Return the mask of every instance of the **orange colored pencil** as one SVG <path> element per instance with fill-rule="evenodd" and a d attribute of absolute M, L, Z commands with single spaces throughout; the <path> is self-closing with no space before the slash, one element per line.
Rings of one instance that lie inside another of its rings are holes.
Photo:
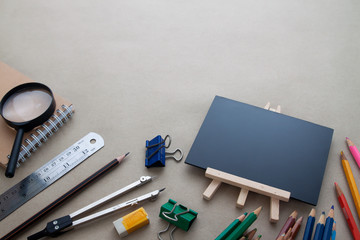
<path fill-rule="evenodd" d="M 357 211 L 359 218 L 360 216 L 360 196 L 359 191 L 356 184 L 352 171 L 350 165 L 343 152 L 342 150 L 341 153 L 341 159 L 343 167 L 346 177 L 349 187 L 351 191 L 352 197 Z"/>

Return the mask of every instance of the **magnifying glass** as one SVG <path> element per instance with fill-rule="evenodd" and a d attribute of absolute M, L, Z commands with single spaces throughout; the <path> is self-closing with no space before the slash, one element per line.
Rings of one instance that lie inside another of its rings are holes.
<path fill-rule="evenodd" d="M 50 118 L 55 110 L 56 103 L 52 91 L 46 85 L 35 82 L 31 82 L 16 86 L 7 93 L 2 99 L 0 103 L 0 113 L 3 118 L 10 127 L 14 128 L 17 132 L 10 156 L 10 158 L 5 172 L 5 176 L 10 178 L 14 176 L 16 167 L 23 138 L 24 132 L 27 132 L 33 129 L 33 128 L 42 124 Z"/>

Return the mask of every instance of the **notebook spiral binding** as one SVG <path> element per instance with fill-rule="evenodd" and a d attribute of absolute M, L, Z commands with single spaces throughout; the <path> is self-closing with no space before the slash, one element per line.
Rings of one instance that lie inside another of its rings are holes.
<path fill-rule="evenodd" d="M 22 144 L 21 149 L 18 160 L 17 167 L 19 167 L 21 163 L 26 161 L 26 158 L 30 157 L 32 152 L 35 152 L 42 144 L 42 143 L 47 141 L 48 137 L 52 136 L 64 123 L 66 123 L 73 114 L 74 113 L 72 104 L 71 106 L 61 105 L 62 109 L 57 109 L 55 114 L 52 115 L 49 120 L 48 120 L 34 131 L 37 133 L 30 134 L 30 137 L 24 140 L 25 144 Z M 7 156 L 10 158 L 10 155 Z"/>

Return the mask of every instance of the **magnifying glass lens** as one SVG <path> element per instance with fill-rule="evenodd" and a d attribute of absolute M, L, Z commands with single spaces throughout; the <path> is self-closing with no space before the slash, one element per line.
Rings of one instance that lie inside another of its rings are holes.
<path fill-rule="evenodd" d="M 14 122 L 25 122 L 30 121 L 36 118 L 45 112 L 49 107 L 51 103 L 52 99 L 51 93 L 44 90 L 26 89 L 18 92 L 12 95 L 8 98 L 4 104 L 2 113 L 4 118 L 5 118 L 9 121 Z"/>
<path fill-rule="evenodd" d="M 10 90 L 2 99 L 0 103 L 0 113 L 8 125 L 17 131 L 5 174 L 8 177 L 13 177 L 15 172 L 16 165 L 18 160 L 23 137 L 25 133 L 42 124 L 49 119 L 55 110 L 56 103 L 51 90 L 44 84 L 33 82 L 32 82 L 19 85 Z"/>

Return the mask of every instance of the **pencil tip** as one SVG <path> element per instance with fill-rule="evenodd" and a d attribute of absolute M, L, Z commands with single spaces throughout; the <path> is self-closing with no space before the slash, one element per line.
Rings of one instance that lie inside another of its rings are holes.
<path fill-rule="evenodd" d="M 253 211 L 256 215 L 259 215 L 263 207 L 261 206 L 259 207 Z"/>
<path fill-rule="evenodd" d="M 335 210 L 334 209 L 334 205 L 332 205 L 331 209 Z"/>
<path fill-rule="evenodd" d="M 117 157 L 116 159 L 119 163 L 126 158 L 126 156 L 130 154 L 130 152 L 129 152 L 125 154 Z"/>
<path fill-rule="evenodd" d="M 346 141 L 347 140 L 350 138 L 346 137 Z"/>
<path fill-rule="evenodd" d="M 339 184 L 336 182 L 334 182 L 334 185 L 337 186 Z"/>

